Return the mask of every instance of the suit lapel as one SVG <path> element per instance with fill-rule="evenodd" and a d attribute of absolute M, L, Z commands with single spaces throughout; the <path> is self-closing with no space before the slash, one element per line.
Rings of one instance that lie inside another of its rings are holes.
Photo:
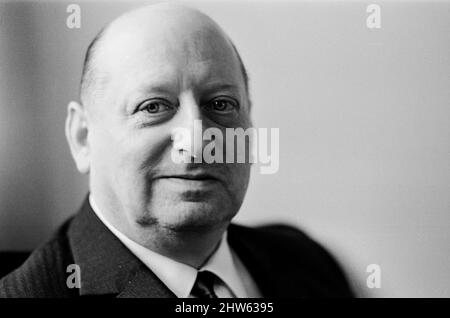
<path fill-rule="evenodd" d="M 81 209 L 73 220 L 69 228 L 68 236 L 75 263 L 80 266 L 81 281 L 80 296 L 95 295 L 105 295 L 123 297 L 176 297 L 161 281 L 158 277 L 145 266 L 135 255 L 131 253 L 97 217 L 90 206 L 87 197 Z"/>

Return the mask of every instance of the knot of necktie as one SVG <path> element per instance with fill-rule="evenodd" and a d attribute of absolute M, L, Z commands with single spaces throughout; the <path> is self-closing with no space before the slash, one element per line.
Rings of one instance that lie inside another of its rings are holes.
<path fill-rule="evenodd" d="M 194 297 L 201 298 L 218 298 L 214 291 L 214 284 L 216 279 L 216 275 L 209 271 L 201 271 L 197 273 L 197 277 L 191 293 Z"/>

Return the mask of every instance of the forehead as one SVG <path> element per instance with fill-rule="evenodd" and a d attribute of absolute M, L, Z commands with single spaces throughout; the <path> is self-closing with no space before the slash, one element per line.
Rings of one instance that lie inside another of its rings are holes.
<path fill-rule="evenodd" d="M 126 28 L 115 31 L 115 36 L 108 40 L 103 47 L 100 60 L 101 66 L 109 75 L 111 82 L 119 82 L 128 86 L 169 85 L 173 86 L 202 85 L 209 83 L 220 83 L 244 86 L 243 80 L 237 56 L 230 42 L 222 32 L 210 25 L 199 26 L 195 25 L 188 25 L 183 28 L 171 26 L 155 30 L 150 28 L 146 30 L 142 29 L 138 31 Z"/>

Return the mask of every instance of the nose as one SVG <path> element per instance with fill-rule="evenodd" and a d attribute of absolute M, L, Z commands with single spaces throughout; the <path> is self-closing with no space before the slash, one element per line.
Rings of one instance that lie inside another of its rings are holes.
<path fill-rule="evenodd" d="M 176 162 L 182 160 L 185 162 L 201 162 L 202 158 L 203 144 L 202 132 L 203 134 L 202 119 L 202 112 L 199 104 L 194 98 L 193 94 L 186 94 L 180 97 L 179 109 L 174 119 L 174 126 L 171 133 L 173 151 L 172 155 L 176 157 Z"/>

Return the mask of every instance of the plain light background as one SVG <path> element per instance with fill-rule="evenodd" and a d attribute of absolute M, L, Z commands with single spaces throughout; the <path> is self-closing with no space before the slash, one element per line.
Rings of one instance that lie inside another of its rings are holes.
<path fill-rule="evenodd" d="M 275 175 L 262 175 L 255 168 L 246 200 L 236 220 L 249 225 L 278 221 L 288 222 L 302 228 L 328 248 L 343 266 L 359 295 L 373 297 L 450 297 L 450 171 L 449 167 L 450 125 L 450 2 L 378 1 L 261 2 L 253 1 L 211 2 L 184 2 L 200 9 L 218 22 L 233 39 L 249 71 L 256 127 L 280 128 L 280 170 Z M 77 97 L 82 62 L 87 45 L 102 26 L 123 12 L 144 2 L 9 2 L 1 1 L 0 9 L 0 250 L 32 249 L 46 240 L 61 222 L 78 209 L 87 191 L 87 178 L 77 173 L 64 137 L 64 124 L 67 103 Z M 366 28 L 366 9 L 369 3 L 381 4 L 381 29 Z M 71 3 L 81 5 L 81 29 L 66 28 L 66 7 Z M 366 266 L 377 263 L 381 269 L 381 289 L 369 289 L 366 285 Z"/>

